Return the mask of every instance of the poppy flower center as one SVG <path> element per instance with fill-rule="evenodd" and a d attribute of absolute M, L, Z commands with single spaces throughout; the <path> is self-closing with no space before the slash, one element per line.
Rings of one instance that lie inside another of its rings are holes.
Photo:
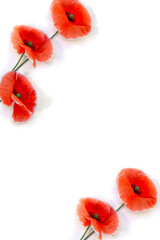
<path fill-rule="evenodd" d="M 96 213 L 90 212 L 89 215 L 93 218 L 97 220 L 99 222 L 101 222 L 101 220 L 98 214 Z"/>
<path fill-rule="evenodd" d="M 27 45 L 30 47 L 32 47 L 33 44 L 32 41 L 29 41 Z"/>
<path fill-rule="evenodd" d="M 93 218 L 97 220 L 98 218 L 98 214 L 94 214 Z"/>
<path fill-rule="evenodd" d="M 30 48 L 34 49 L 33 42 L 32 41 L 24 40 L 23 41 L 25 45 L 30 47 Z"/>
<path fill-rule="evenodd" d="M 68 12 L 69 11 L 66 11 L 66 15 L 67 15 L 69 21 L 74 22 L 75 22 L 74 15 L 73 14 Z"/>
<path fill-rule="evenodd" d="M 136 184 L 132 184 L 132 187 L 135 193 L 139 195 L 141 194 L 140 187 L 135 185 Z"/>
<path fill-rule="evenodd" d="M 20 99 L 22 96 L 22 94 L 21 93 L 17 93 L 17 91 L 15 89 L 13 92 L 16 97 Z"/>

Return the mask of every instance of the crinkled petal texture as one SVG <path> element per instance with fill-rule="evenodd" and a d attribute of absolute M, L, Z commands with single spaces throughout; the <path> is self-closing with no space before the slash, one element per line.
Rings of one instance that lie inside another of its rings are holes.
<path fill-rule="evenodd" d="M 133 211 L 140 211 L 152 208 L 155 205 L 157 201 L 157 191 L 155 186 L 151 179 L 148 178 L 145 173 L 137 169 L 129 168 L 125 169 L 122 169 L 117 178 L 118 189 L 119 195 L 121 199 L 126 205 L 126 207 Z M 135 187 L 138 187 L 139 191 L 135 191 Z"/>
<path fill-rule="evenodd" d="M 85 36 L 86 35 L 90 32 L 91 28 L 91 18 L 89 13 L 85 7 L 77 0 L 54 0 L 52 3 L 51 7 L 53 23 L 58 30 L 62 36 L 68 39 L 74 39 Z M 72 14 L 73 18 L 69 20 L 69 15 Z"/>
<path fill-rule="evenodd" d="M 26 121 L 30 118 L 34 111 L 34 107 L 36 106 L 36 92 L 31 84 L 27 78 L 21 74 L 11 71 L 6 74 L 2 79 L 1 83 L 0 84 L 0 97 L 5 105 L 10 106 L 12 102 L 14 102 L 13 111 L 13 117 L 14 121 L 18 122 L 22 122 Z M 16 94 L 20 94 L 21 96 L 19 99 Z"/>
<path fill-rule="evenodd" d="M 21 54 L 25 52 L 32 61 L 33 59 L 34 65 L 35 67 L 36 65 L 36 60 L 41 62 L 45 62 L 49 60 L 51 57 L 53 53 L 53 46 L 51 41 L 46 34 L 45 34 L 41 31 L 37 29 L 28 26 L 21 25 L 19 26 L 14 27 L 13 31 L 11 35 L 11 41 L 14 49 L 16 49 L 18 54 Z"/>
<path fill-rule="evenodd" d="M 117 229 L 119 225 L 119 220 L 118 216 L 116 212 L 109 204 L 96 199 L 90 198 L 84 198 L 80 200 L 80 201 L 77 208 L 77 214 L 79 218 L 79 220 L 84 224 L 82 225 L 87 226 L 92 225 L 95 231 L 99 233 L 99 239 L 102 239 L 102 232 L 105 234 L 113 234 Z M 95 219 L 95 213 L 97 217 Z"/>

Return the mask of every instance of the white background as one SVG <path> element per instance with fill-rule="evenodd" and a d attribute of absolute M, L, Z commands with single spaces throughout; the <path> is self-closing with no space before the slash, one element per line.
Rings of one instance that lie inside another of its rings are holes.
<path fill-rule="evenodd" d="M 1 104 L 0 111 L 0 240 L 54 240 L 79 240 L 85 229 L 78 220 L 76 214 L 76 207 L 80 197 L 95 197 L 108 202 L 116 209 L 121 203 L 116 188 L 116 177 L 121 169 L 127 167 L 133 167 L 141 169 L 151 177 L 159 190 L 160 132 L 160 5 L 159 0 L 100 0 L 85 0 L 85 4 L 92 17 L 92 32 L 85 38 L 73 41 L 64 39 L 58 34 L 53 40 L 54 50 L 54 57 L 48 64 L 38 63 L 35 70 L 29 61 L 19 72 L 25 74 L 30 80 L 36 89 L 38 97 L 37 108 L 31 120 L 22 124 L 14 123 L 12 119 L 12 109 Z M 0 78 L 14 66 L 19 57 L 10 42 L 10 33 L 15 25 L 25 24 L 39 28 L 50 36 L 56 31 L 52 23 L 50 9 L 51 1 L 25 0 L 0 1 L 0 21 L 1 25 L 0 44 Z M 140 213 L 134 213 L 124 208 L 119 212 L 120 222 L 119 232 L 112 236 L 104 236 L 104 239 L 159 239 L 160 208 L 159 203 L 152 210 Z M 97 240 L 98 234 L 91 238 Z"/>

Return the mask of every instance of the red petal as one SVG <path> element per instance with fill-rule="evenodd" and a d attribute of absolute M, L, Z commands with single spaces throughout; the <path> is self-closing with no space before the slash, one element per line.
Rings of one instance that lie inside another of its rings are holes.
<path fill-rule="evenodd" d="M 16 28 L 15 26 L 11 35 L 11 42 L 13 46 L 14 49 L 16 49 L 18 54 L 21 54 L 25 52 L 25 49 L 22 47 L 23 41 L 20 36 L 19 33 L 18 27 L 16 25 Z"/>
<path fill-rule="evenodd" d="M 4 76 L 1 81 L 0 86 L 0 98 L 2 99 L 3 103 L 9 106 L 11 105 L 12 101 L 11 96 L 13 92 L 14 88 L 15 79 L 16 77 L 16 73 L 13 71 L 11 71 L 4 75 Z"/>
<path fill-rule="evenodd" d="M 92 218 L 91 224 L 95 231 L 99 233 L 99 239 L 102 240 L 102 232 L 101 227 L 97 220 L 96 220 Z"/>
<path fill-rule="evenodd" d="M 87 210 L 86 209 L 84 202 L 86 200 L 82 199 L 81 199 L 78 205 L 77 210 L 77 214 L 79 218 L 79 219 L 83 224 L 84 226 L 88 226 L 91 224 L 91 220 L 90 222 L 89 217 L 90 217 Z"/>
<path fill-rule="evenodd" d="M 44 62 L 48 61 L 52 56 L 53 52 L 53 46 L 51 41 L 45 33 L 44 35 L 44 40 L 42 45 L 35 51 L 34 52 L 35 58 L 37 61 Z"/>
<path fill-rule="evenodd" d="M 25 107 L 15 104 L 14 103 L 13 110 L 13 114 L 12 116 L 15 122 L 22 122 L 26 121 L 30 118 L 32 114 L 30 114 L 30 113 Z"/>
<path fill-rule="evenodd" d="M 19 98 L 17 98 L 17 95 L 16 97 L 13 93 L 11 96 L 11 97 L 13 101 L 25 110 L 31 115 L 33 113 L 28 109 L 27 108 L 22 102 L 21 102 Z"/>
<path fill-rule="evenodd" d="M 117 229 L 119 225 L 119 219 L 116 211 L 110 206 L 110 212 L 108 216 L 105 221 L 101 224 L 101 229 L 103 233 L 108 234 L 113 234 Z"/>
<path fill-rule="evenodd" d="M 28 120 L 30 118 L 34 111 L 34 107 L 36 106 L 36 93 L 33 87 L 27 78 L 21 74 L 17 74 L 17 75 L 14 88 L 15 88 L 16 92 L 21 94 L 22 95 L 20 99 L 16 99 L 18 98 L 12 95 L 12 99 L 13 98 L 15 102 L 13 110 L 13 115 L 14 121 L 16 121 L 20 122 Z"/>

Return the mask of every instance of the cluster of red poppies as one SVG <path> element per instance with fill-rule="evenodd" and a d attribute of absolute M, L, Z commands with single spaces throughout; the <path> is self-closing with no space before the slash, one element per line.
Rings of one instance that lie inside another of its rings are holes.
<path fill-rule="evenodd" d="M 36 92 L 31 84 L 27 78 L 21 74 L 17 73 L 17 72 L 27 61 L 32 60 L 33 62 L 33 66 L 36 67 L 36 61 L 42 62 L 46 62 L 52 57 L 53 53 L 53 46 L 51 41 L 56 34 L 59 33 L 66 39 L 74 39 L 85 36 L 90 32 L 91 28 L 91 19 L 90 15 L 85 7 L 77 0 L 54 0 L 51 5 L 51 9 L 53 22 L 57 30 L 50 38 L 40 30 L 27 26 L 22 25 L 14 27 L 11 37 L 11 42 L 14 48 L 18 54 L 21 54 L 20 58 L 14 68 L 3 77 L 0 84 L 0 96 L 1 100 L 5 105 L 9 106 L 14 102 L 13 111 L 13 117 L 14 121 L 22 122 L 26 121 L 30 118 L 34 111 L 34 107 L 36 106 Z M 23 56 L 25 58 L 22 63 Z"/>
<path fill-rule="evenodd" d="M 99 239 L 102 240 L 102 233 L 107 234 L 112 234 L 116 232 L 119 225 L 119 220 L 117 212 L 124 206 L 125 206 L 132 211 L 141 211 L 152 208 L 156 204 L 157 200 L 157 191 L 155 186 L 151 179 L 143 172 L 137 169 L 128 168 L 121 170 L 117 178 L 118 192 L 121 200 L 123 201 L 122 205 L 115 211 L 108 203 L 101 201 L 97 199 L 89 198 L 85 198 L 81 199 L 78 205 L 77 212 L 79 219 L 87 228 L 84 234 L 80 240 L 85 240 L 89 237 L 96 232 L 99 234 Z M 89 229 L 90 233 L 86 236 Z"/>

